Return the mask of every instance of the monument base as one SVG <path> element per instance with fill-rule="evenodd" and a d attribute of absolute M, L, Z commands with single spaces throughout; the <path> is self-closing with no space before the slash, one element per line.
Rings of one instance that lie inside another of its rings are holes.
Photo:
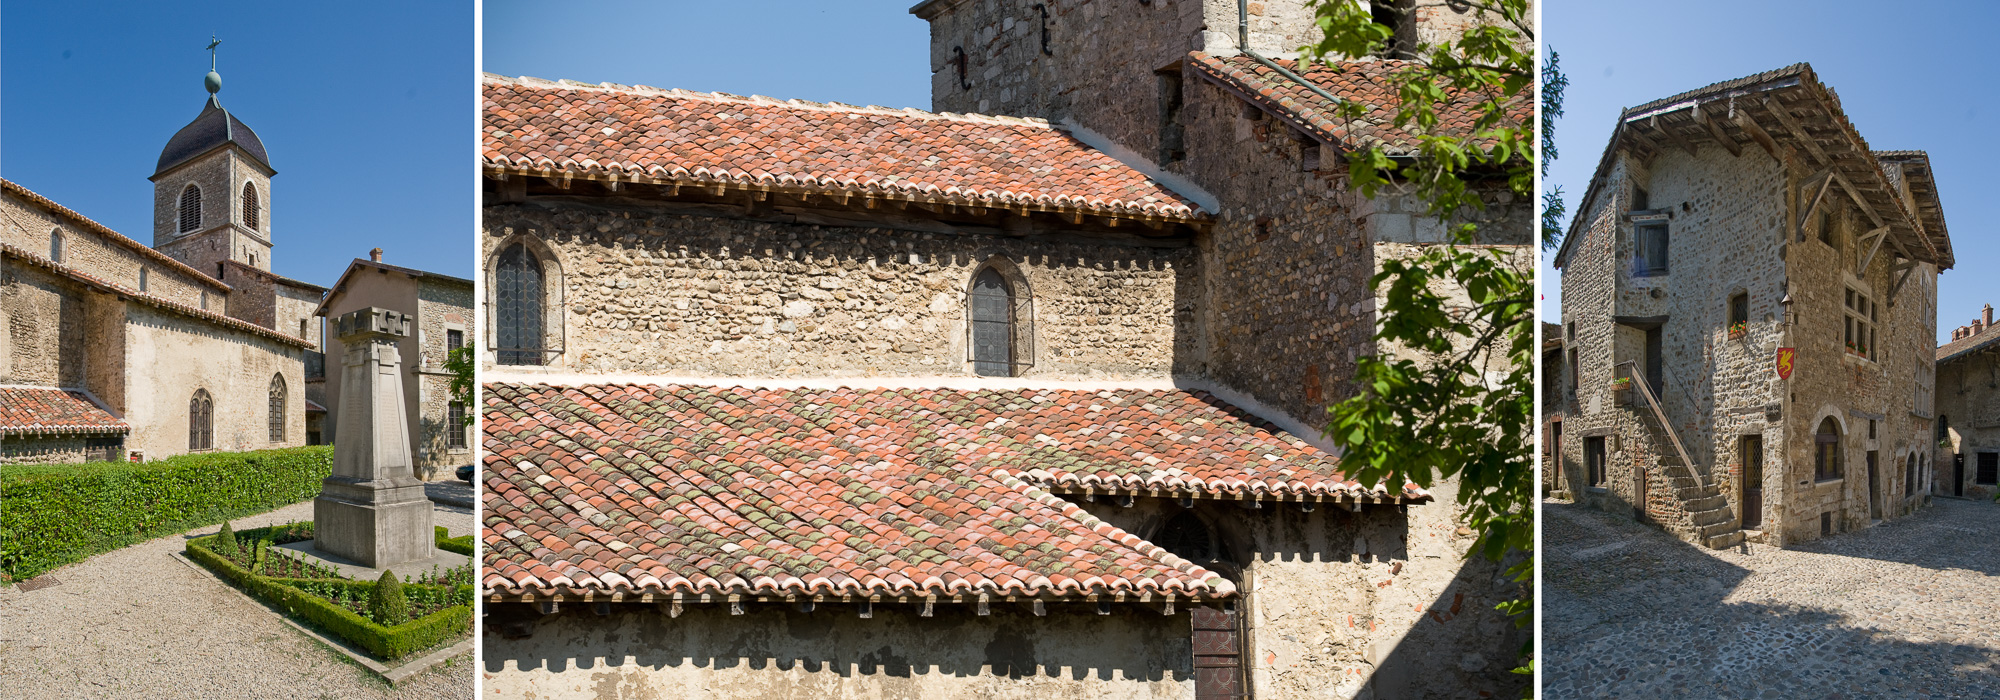
<path fill-rule="evenodd" d="M 398 563 L 385 567 L 367 567 L 351 559 L 317 549 L 314 541 L 309 540 L 276 546 L 267 551 L 271 554 L 289 557 L 306 562 L 320 564 L 336 570 L 340 575 L 359 581 L 373 581 L 378 579 L 385 569 L 392 570 L 401 578 L 408 580 L 420 574 L 429 572 L 434 566 L 441 571 L 464 565 L 471 561 L 468 556 L 443 550 L 433 549 L 429 558 Z"/>
<path fill-rule="evenodd" d="M 324 479 L 322 494 L 314 502 L 315 540 L 317 551 L 346 559 L 360 566 L 378 570 L 409 562 L 432 559 L 435 552 L 432 505 L 426 496 L 421 482 L 408 478 L 367 481 L 335 476 Z"/>

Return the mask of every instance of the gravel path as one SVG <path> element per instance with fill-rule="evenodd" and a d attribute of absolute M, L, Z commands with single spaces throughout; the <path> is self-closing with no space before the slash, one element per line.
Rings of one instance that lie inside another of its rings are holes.
<path fill-rule="evenodd" d="M 2000 698 L 2000 505 L 1938 498 L 1934 505 L 1904 519 L 1784 549 L 1751 544 L 1750 553 L 1701 549 L 1617 515 L 1564 503 L 1544 502 L 1544 698 Z"/>
<path fill-rule="evenodd" d="M 131 546 L 49 573 L 61 583 L 26 593 L 15 587 L 0 589 L 0 698 L 472 698 L 472 654 L 468 652 L 391 688 L 378 677 L 283 623 L 261 604 L 168 555 L 183 550 L 185 538 L 217 532 L 219 525 Z M 307 501 L 232 522 L 238 529 L 312 519 L 312 503 Z M 434 505 L 435 519 L 455 536 L 473 531 L 470 510 Z"/>

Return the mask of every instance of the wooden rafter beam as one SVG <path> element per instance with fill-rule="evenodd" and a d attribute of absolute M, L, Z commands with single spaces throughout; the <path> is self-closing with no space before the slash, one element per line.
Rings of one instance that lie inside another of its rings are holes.
<path fill-rule="evenodd" d="M 1730 104 L 1731 119 L 1775 159 L 1782 159 L 1776 141 L 1755 120 L 1746 109 L 1741 109 L 1736 106 L 1733 98 Z"/>
<path fill-rule="evenodd" d="M 1734 157 L 1741 157 L 1743 148 L 1731 137 L 1724 130 L 1719 121 L 1713 118 L 1711 114 L 1715 111 L 1714 103 L 1711 103 L 1705 111 L 1702 105 L 1696 105 L 1693 111 L 1694 119 L 1706 128 L 1709 133 Z"/>
<path fill-rule="evenodd" d="M 1786 108 L 1775 99 L 1765 98 L 1761 102 L 1772 114 L 1776 120 L 1798 140 L 1805 149 L 1822 165 L 1831 165 L 1832 159 L 1797 121 L 1789 113 Z"/>
<path fill-rule="evenodd" d="M 1659 116 L 1648 117 L 1648 126 L 1662 133 L 1668 141 L 1684 150 L 1692 157 L 1698 154 L 1696 147 L 1679 134 L 1677 130 L 1662 122 Z"/>
<path fill-rule="evenodd" d="M 1885 302 L 1893 306 L 1896 295 L 1913 272 L 1917 264 L 1915 260 L 1911 260 L 1896 266 L 1897 269 L 1891 271 L 1891 275 L 1896 273 L 1898 269 L 1902 273 L 1892 285 L 1885 298 Z"/>
<path fill-rule="evenodd" d="M 1868 216 L 1873 224 L 1879 228 L 1888 225 L 1876 210 L 1862 197 L 1857 188 L 1852 185 L 1845 177 L 1836 173 L 1833 180 L 1842 186 L 1843 190 Z"/>

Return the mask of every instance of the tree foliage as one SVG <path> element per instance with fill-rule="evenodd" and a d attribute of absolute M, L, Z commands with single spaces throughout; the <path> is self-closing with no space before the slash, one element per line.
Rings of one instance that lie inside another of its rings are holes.
<path fill-rule="evenodd" d="M 1327 434 L 1342 448 L 1345 472 L 1365 485 L 1408 482 L 1425 487 L 1455 477 L 1464 523 L 1478 533 L 1472 550 L 1498 562 L 1517 552 L 1519 561 L 1506 569 L 1522 595 L 1497 607 L 1522 627 L 1532 621 L 1534 468 L 1532 458 L 1534 329 L 1532 264 L 1519 252 L 1468 245 L 1480 238 L 1481 194 L 1503 187 L 1523 202 L 1533 197 L 1537 126 L 1528 115 L 1538 72 L 1533 49 L 1533 19 L 1527 0 L 1458 1 L 1483 15 L 1483 23 L 1444 43 L 1397 42 L 1405 65 L 1388 75 L 1399 99 L 1393 125 L 1415 135 L 1416 147 L 1400 154 L 1369 146 L 1347 153 L 1350 181 L 1370 198 L 1384 187 L 1416 195 L 1451 233 L 1452 243 L 1432 246 L 1412 258 L 1385 260 L 1371 283 L 1379 296 L 1377 347 L 1397 350 L 1359 358 L 1355 378 L 1357 394 L 1331 407 Z M 1309 61 L 1380 54 L 1395 34 L 1357 0 L 1319 0 L 1314 9 L 1324 40 L 1304 49 Z M 1472 112 L 1471 128 L 1445 128 L 1438 109 L 1447 104 Z M 1349 102 L 1340 107 L 1344 119 L 1366 121 L 1370 105 Z M 1498 239 L 1526 232 L 1505 232 Z"/>
<path fill-rule="evenodd" d="M 473 388 L 475 384 L 473 347 L 469 344 L 449 349 L 442 367 L 451 375 L 448 385 L 449 400 L 457 402 L 471 409 L 477 405 L 473 403 Z M 463 426 L 471 426 L 474 419 L 474 410 L 468 410 L 464 413 Z"/>
<path fill-rule="evenodd" d="M 369 602 L 369 610 L 375 623 L 387 627 L 399 625 L 409 620 L 409 606 L 403 591 L 403 584 L 393 571 L 385 569 L 370 593 Z"/>

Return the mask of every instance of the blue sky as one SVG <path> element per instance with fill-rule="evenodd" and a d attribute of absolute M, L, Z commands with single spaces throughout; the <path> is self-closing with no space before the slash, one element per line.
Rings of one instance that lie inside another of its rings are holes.
<path fill-rule="evenodd" d="M 1976 272 L 2000 266 L 2000 249 L 1988 244 L 1993 222 L 2000 221 L 2000 170 L 1990 164 L 1999 154 L 1987 126 L 2000 115 L 2000 92 L 1995 89 L 1992 27 L 2000 26 L 2000 4 L 1973 0 L 1947 0 L 1900 5 L 1840 0 L 1813 2 L 1744 2 L 1740 0 L 1680 0 L 1671 4 L 1594 0 L 1545 0 L 1542 35 L 1569 77 L 1564 116 L 1557 126 L 1559 156 L 1545 185 L 1561 185 L 1572 208 L 1582 195 L 1621 108 L 1714 83 L 1800 62 L 1810 62 L 1822 81 L 1838 92 L 1848 115 L 1872 149 L 1929 151 L 1957 264 L 1940 276 L 1940 340 L 1948 340 L 1951 329 L 1976 317 L 1982 304 L 2000 302 L 2000 279 Z M 1543 319 L 1556 322 L 1560 315 L 1559 278 L 1545 260 Z"/>
<path fill-rule="evenodd" d="M 928 24 L 907 11 L 917 0 L 833 2 L 772 1 L 713 3 L 620 0 L 590 3 L 591 11 L 550 11 L 550 3 L 513 0 L 485 1 L 481 70 L 502 75 L 628 84 L 895 107 L 929 108 Z"/>
<path fill-rule="evenodd" d="M 152 241 L 152 170 L 168 138 L 198 114 L 206 96 L 201 82 L 210 61 L 204 48 L 213 32 L 218 38 L 222 104 L 259 134 L 278 173 L 272 182 L 274 272 L 329 286 L 350 261 L 378 245 L 386 250 L 385 261 L 458 276 L 471 276 L 475 205 L 474 11 L 469 1 L 311 3 L 213 2 L 196 3 L 8 2 L 0 10 L 0 174 L 146 244 Z"/>

